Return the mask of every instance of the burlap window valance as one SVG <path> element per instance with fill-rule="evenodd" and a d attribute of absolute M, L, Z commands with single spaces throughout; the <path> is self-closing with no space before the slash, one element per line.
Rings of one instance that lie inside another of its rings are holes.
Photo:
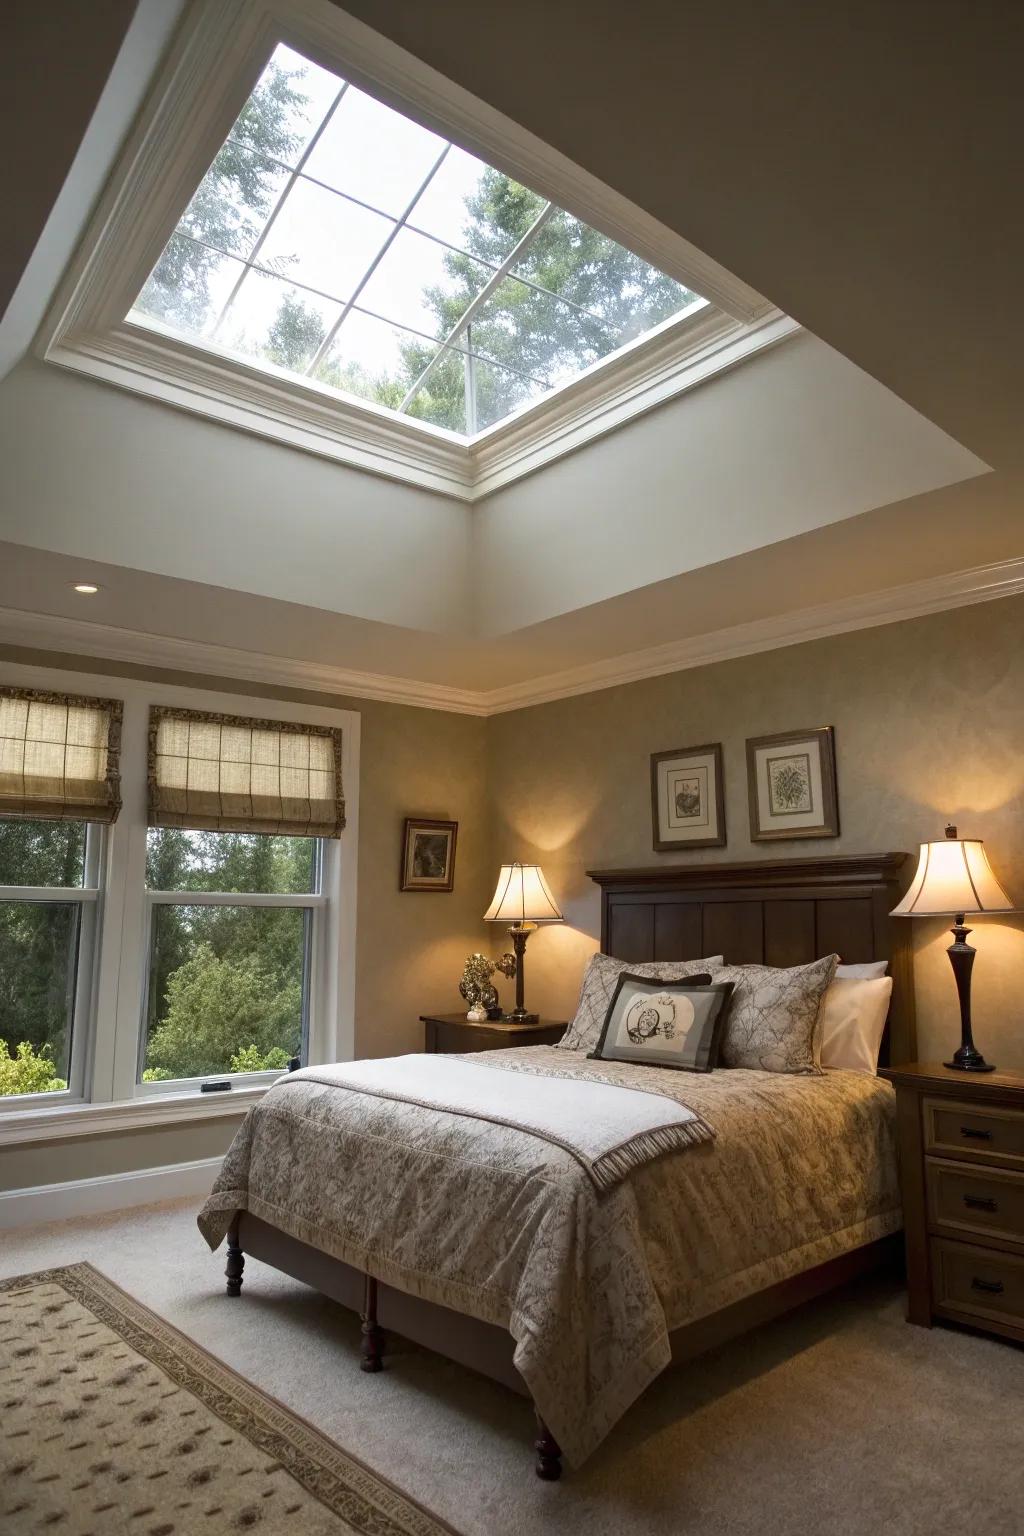
<path fill-rule="evenodd" d="M 339 837 L 346 822 L 341 769 L 342 734 L 340 729 L 158 707 L 150 708 L 148 775 L 150 826 L 300 836 Z"/>
<path fill-rule="evenodd" d="M 70 819 L 109 823 L 117 819 L 121 804 L 119 762 L 123 705 L 120 701 L 0 686 L 0 818 L 43 819 Z"/>

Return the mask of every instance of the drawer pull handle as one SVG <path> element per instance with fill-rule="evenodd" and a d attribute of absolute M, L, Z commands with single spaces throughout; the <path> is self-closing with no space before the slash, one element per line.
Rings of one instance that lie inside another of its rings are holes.
<path fill-rule="evenodd" d="M 967 1194 L 963 1196 L 963 1203 L 970 1209 L 998 1212 L 998 1204 L 996 1200 L 990 1197 L 975 1196 Z"/>
<path fill-rule="evenodd" d="M 971 1288 L 978 1291 L 995 1295 L 1002 1294 L 1004 1290 L 1004 1286 L 1003 1282 L 986 1280 L 978 1277 L 973 1277 L 971 1283 Z"/>
<path fill-rule="evenodd" d="M 992 1132 L 989 1130 L 985 1130 L 964 1126 L 960 1128 L 962 1137 L 969 1139 L 988 1141 L 992 1139 Z"/>

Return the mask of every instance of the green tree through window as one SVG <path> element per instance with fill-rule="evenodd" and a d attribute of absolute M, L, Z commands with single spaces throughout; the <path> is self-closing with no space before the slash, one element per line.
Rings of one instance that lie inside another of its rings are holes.
<path fill-rule="evenodd" d="M 153 904 L 144 1078 L 149 1081 L 236 1072 L 281 1069 L 302 1049 L 303 987 L 309 913 L 301 908 L 188 903 L 187 894 L 181 902 Z M 147 854 L 147 884 L 151 890 L 187 893 L 199 892 L 303 894 L 315 889 L 315 843 L 313 839 L 162 829 L 149 831 Z"/>

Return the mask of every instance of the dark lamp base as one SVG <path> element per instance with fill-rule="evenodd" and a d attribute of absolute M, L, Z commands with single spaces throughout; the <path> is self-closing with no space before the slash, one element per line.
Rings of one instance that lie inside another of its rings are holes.
<path fill-rule="evenodd" d="M 964 913 L 957 913 L 953 927 L 954 943 L 947 949 L 954 975 L 959 999 L 961 1019 L 961 1046 L 954 1052 L 952 1060 L 943 1064 L 952 1069 L 969 1072 L 990 1072 L 996 1069 L 987 1063 L 973 1041 L 971 1021 L 971 974 L 976 952 L 966 941 L 971 930 L 964 925 Z"/>
<path fill-rule="evenodd" d="M 517 1008 L 506 1014 L 504 1018 L 506 1022 L 518 1024 L 533 1023 L 539 1022 L 539 1015 L 525 1010 Z"/>

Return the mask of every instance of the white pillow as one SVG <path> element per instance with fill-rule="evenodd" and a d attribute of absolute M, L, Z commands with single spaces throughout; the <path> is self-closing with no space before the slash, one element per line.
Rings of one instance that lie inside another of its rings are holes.
<path fill-rule="evenodd" d="M 819 1011 L 820 1061 L 823 1068 L 837 1068 L 875 1074 L 878 1058 L 892 990 L 892 977 L 880 977 L 861 979 L 837 976 L 824 993 Z"/>
<path fill-rule="evenodd" d="M 848 964 L 839 963 L 836 972 L 836 979 L 877 979 L 885 976 L 888 968 L 888 961 L 883 961 Z"/>

